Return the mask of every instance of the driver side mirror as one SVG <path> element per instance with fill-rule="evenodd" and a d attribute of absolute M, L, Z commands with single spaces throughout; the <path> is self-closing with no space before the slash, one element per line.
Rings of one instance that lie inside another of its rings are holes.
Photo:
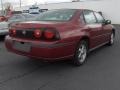
<path fill-rule="evenodd" d="M 104 22 L 104 26 L 105 25 L 111 24 L 111 20 L 105 20 Z"/>

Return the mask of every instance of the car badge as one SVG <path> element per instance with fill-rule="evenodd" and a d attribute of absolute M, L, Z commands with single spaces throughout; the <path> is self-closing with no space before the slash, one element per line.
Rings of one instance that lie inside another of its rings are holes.
<path fill-rule="evenodd" d="M 23 31 L 22 34 L 25 35 L 26 33 L 26 31 Z"/>

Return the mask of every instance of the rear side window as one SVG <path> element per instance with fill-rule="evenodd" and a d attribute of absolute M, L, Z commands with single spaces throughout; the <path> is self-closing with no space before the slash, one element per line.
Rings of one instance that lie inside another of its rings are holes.
<path fill-rule="evenodd" d="M 95 15 L 94 15 L 93 11 L 85 10 L 84 13 L 85 22 L 88 24 L 93 24 L 97 22 L 96 19 Z"/>
<path fill-rule="evenodd" d="M 103 23 L 104 21 L 104 19 L 102 15 L 96 12 L 94 12 L 95 15 L 97 19 L 97 23 Z"/>

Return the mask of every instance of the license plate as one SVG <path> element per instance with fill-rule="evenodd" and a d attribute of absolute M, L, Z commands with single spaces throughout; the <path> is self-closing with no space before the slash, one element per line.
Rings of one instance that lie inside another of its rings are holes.
<path fill-rule="evenodd" d="M 29 43 L 24 42 L 20 42 L 14 41 L 14 46 L 13 44 L 14 49 L 25 52 L 30 52 L 31 48 L 31 44 Z"/>

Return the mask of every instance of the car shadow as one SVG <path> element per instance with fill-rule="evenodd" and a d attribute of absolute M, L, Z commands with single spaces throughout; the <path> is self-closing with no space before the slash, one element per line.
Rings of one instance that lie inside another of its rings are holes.
<path fill-rule="evenodd" d="M 62 68 L 60 69 L 71 68 L 77 67 L 79 66 L 75 66 L 72 61 L 72 58 L 71 60 L 67 59 L 68 60 L 62 60 L 50 62 L 42 60 L 28 58 L 27 57 L 23 58 L 24 60 L 20 61 L 20 64 L 18 61 L 17 65 L 18 63 L 17 67 L 22 69 L 26 69 L 26 72 L 28 67 L 28 70 L 30 66 L 30 68 L 33 67 L 37 67 L 39 69 L 44 67 L 50 69 L 50 67 L 54 67 L 55 69 L 60 68 L 58 69 Z M 108 45 L 105 45 L 93 51 L 88 54 L 87 61 L 88 63 L 84 63 L 86 64 L 80 66 L 80 68 L 86 66 L 88 64 L 89 64 L 89 59 L 91 62 L 92 59 L 90 58 L 94 58 L 94 56 L 100 53 L 105 52 L 103 51 L 107 49 L 110 48 L 106 46 Z"/>
<path fill-rule="evenodd" d="M 17 80 L 18 79 L 28 76 L 32 78 L 29 78 L 30 80 L 34 82 L 36 79 L 36 77 L 40 79 L 46 79 L 48 77 L 53 77 L 57 75 L 58 75 L 59 78 L 59 75 L 74 75 L 74 73 L 78 73 L 83 75 L 87 73 L 91 73 L 91 71 L 95 73 L 98 73 L 99 71 L 99 67 L 97 72 L 97 69 L 93 71 L 94 68 L 97 67 L 99 66 L 97 65 L 102 65 L 104 60 L 100 61 L 102 60 L 96 60 L 94 56 L 96 56 L 100 54 L 106 50 L 110 48 L 108 47 L 106 45 L 102 47 L 95 50 L 91 52 L 88 56 L 87 62 L 83 65 L 79 67 L 72 64 L 71 60 L 66 60 L 50 62 L 45 62 L 42 60 L 33 59 L 25 57 L 20 56 L 16 56 L 11 59 L 11 58 L 9 59 L 10 63 L 8 63 L 6 68 L 10 68 L 8 69 L 14 71 L 12 72 L 7 72 L 8 74 L 10 73 L 9 77 L 7 79 L 3 80 L 3 82 L 7 82 L 13 80 L 15 80 L 17 76 Z M 5 68 L 6 65 L 5 65 L 0 68 Z M 11 73 L 15 72 L 14 73 L 14 74 Z"/>

